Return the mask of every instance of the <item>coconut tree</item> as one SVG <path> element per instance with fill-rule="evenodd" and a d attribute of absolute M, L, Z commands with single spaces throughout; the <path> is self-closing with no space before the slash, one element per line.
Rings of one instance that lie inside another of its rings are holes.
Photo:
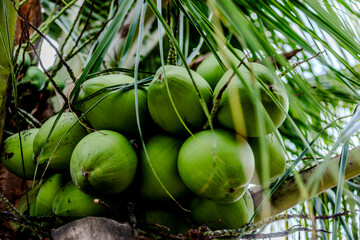
<path fill-rule="evenodd" d="M 220 69 L 233 71 L 213 98 L 213 106 L 207 108 L 200 91 L 194 101 L 199 101 L 207 120 L 203 128 L 213 131 L 221 121 L 218 117 L 223 106 L 221 102 L 235 78 L 244 85 L 243 90 L 248 95 L 247 102 L 251 103 L 256 121 L 251 122 L 259 135 L 264 135 L 266 128 L 276 128 L 271 114 L 263 114 L 277 108 L 285 119 L 279 128 L 278 138 L 284 141 L 286 153 L 286 170 L 268 185 L 250 189 L 256 210 L 243 228 L 214 231 L 203 226 L 192 236 L 240 238 L 266 238 L 290 236 L 294 238 L 358 239 L 359 225 L 359 177 L 360 171 L 358 123 L 360 116 L 356 106 L 359 98 L 358 67 L 360 58 L 359 23 L 360 5 L 355 1 L 272 0 L 264 1 L 193 1 L 189 0 L 87 1 L 74 0 L 62 1 L 42 0 L 43 23 L 37 27 L 28 22 L 25 15 L 19 16 L 25 23 L 22 48 L 33 53 L 38 66 L 47 74 L 46 92 L 54 91 L 53 95 L 48 94 L 49 106 L 56 112 L 75 109 L 81 85 L 88 79 L 110 73 L 126 74 L 134 77 L 135 81 L 129 88 L 136 89 L 150 82 L 157 69 L 167 64 L 183 66 L 187 71 L 194 70 L 211 54 Z M 43 118 L 21 109 L 22 102 L 17 87 L 22 78 L 23 57 L 13 50 L 12 41 L 15 31 L 17 1 L 2 0 L 0 6 L 0 51 L 4 57 L 0 59 L 0 94 L 6 98 L 0 98 L 0 138 L 37 124 Z M 283 104 L 273 91 L 274 86 L 262 79 L 253 67 L 253 63 L 265 66 L 284 87 L 282 94 L 288 96 L 288 106 Z M 56 60 L 47 70 L 42 63 L 47 59 L 37 59 L 39 49 L 33 45 L 38 41 L 51 43 L 50 38 L 56 41 Z M 258 150 L 265 165 L 261 173 L 266 176 L 275 156 L 266 152 L 266 142 L 260 139 Z M 13 214 L 13 219 L 21 222 L 36 232 L 44 234 L 44 229 L 30 222 L 26 216 L 20 214 L 7 203 Z M 139 229 L 140 234 L 170 238 L 190 238 L 183 235 L 171 235 L 158 230 Z M 261 103 L 262 91 L 274 105 L 267 112 Z M 138 144 L 146 149 L 144 128 L 138 124 L 139 135 Z M 178 207 L 182 203 L 171 195 L 153 169 L 157 180 Z M 245 83 L 241 70 L 245 68 L 255 85 Z M 16 127 L 6 126 L 4 131 L 5 113 L 8 119 L 15 119 Z M 123 91 L 123 85 L 102 90 Z M 187 127 L 189 135 L 194 137 L 195 131 Z M 234 107 L 230 111 L 234 119 L 237 113 Z M 205 70 L 211 73 L 214 69 L 205 65 Z M 83 121 L 87 114 L 81 114 L 78 120 Z M 61 84 L 67 85 L 64 89 L 59 88 Z M 239 49 L 245 54 L 240 57 Z M 12 112 L 6 110 L 5 103 Z M 27 35 L 29 29 L 35 29 Z"/>

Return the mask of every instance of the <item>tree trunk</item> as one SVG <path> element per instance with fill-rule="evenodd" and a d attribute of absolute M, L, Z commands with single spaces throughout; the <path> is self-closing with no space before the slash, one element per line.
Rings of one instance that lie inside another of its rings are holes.
<path fill-rule="evenodd" d="M 267 200 L 254 220 L 259 221 L 276 215 L 301 203 L 337 185 L 339 162 L 340 156 L 331 159 L 327 162 L 322 163 L 316 166 L 299 173 L 299 178 L 305 188 L 303 190 L 298 181 L 293 177 L 288 178 L 285 182 L 281 184 L 271 197 L 271 198 Z M 360 146 L 359 146 L 349 151 L 344 178 L 345 181 L 350 179 L 360 174 Z M 258 207 L 263 199 L 264 195 L 268 189 L 252 190 L 252 195 L 254 203 L 255 209 Z M 310 182 L 313 177 L 317 181 Z M 325 167 L 324 171 L 321 170 Z M 320 184 L 313 184 L 318 183 Z"/>

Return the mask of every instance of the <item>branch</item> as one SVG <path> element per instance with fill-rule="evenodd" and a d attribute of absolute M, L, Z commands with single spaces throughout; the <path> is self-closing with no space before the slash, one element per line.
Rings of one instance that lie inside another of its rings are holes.
<path fill-rule="evenodd" d="M 313 232 L 314 230 L 309 228 L 299 227 L 293 227 L 295 228 L 290 228 L 280 232 L 264 233 L 258 233 L 246 234 L 242 235 L 239 239 L 270 239 L 275 238 L 286 237 L 294 233 L 299 232 Z M 231 231 L 225 230 L 219 230 L 211 234 L 205 233 L 206 239 L 233 239 L 239 236 L 241 232 L 237 232 L 230 230 Z M 315 230 L 315 233 L 323 232 L 324 233 L 329 233 L 328 231 L 319 229 L 321 230 Z"/>
<path fill-rule="evenodd" d="M 286 237 L 294 233 L 303 231 L 304 232 L 313 232 L 314 230 L 312 229 L 301 227 L 297 227 L 299 228 L 291 228 L 286 230 L 282 232 L 268 233 L 262 234 L 264 233 L 247 234 L 242 236 L 241 239 L 264 239 L 269 238 L 269 239 L 281 237 Z M 316 234 L 317 233 L 321 232 L 325 233 L 329 233 L 328 231 L 319 229 L 321 230 L 315 230 Z"/>
<path fill-rule="evenodd" d="M 312 56 L 309 58 L 302 61 L 296 63 L 291 66 L 291 69 L 295 68 L 299 66 L 304 63 L 308 62 L 313 59 L 315 58 L 321 54 L 325 52 L 325 50 L 320 52 L 319 52 L 313 56 Z M 286 75 L 289 71 L 287 69 L 285 70 L 281 73 L 280 72 L 279 77 L 282 77 Z"/>
<path fill-rule="evenodd" d="M 258 222 L 262 220 L 276 215 L 325 191 L 337 185 L 337 181 L 339 161 L 339 156 L 330 159 L 328 162 L 324 162 L 300 173 L 298 177 L 302 182 L 306 189 L 301 189 L 294 177 L 288 178 L 274 193 L 269 200 L 266 201 L 264 205 L 267 208 L 262 208 L 256 217 L 254 222 Z M 344 180 L 348 180 L 360 174 L 360 145 L 350 151 L 348 157 L 345 171 Z M 270 189 L 259 189 L 257 190 L 250 190 L 253 198 L 255 210 L 259 205 L 263 198 L 264 193 Z M 321 176 L 318 176 L 320 184 L 311 184 L 310 181 L 315 176 L 319 175 L 319 169 L 325 165 L 325 170 Z M 303 194 L 304 190 L 307 194 Z"/>

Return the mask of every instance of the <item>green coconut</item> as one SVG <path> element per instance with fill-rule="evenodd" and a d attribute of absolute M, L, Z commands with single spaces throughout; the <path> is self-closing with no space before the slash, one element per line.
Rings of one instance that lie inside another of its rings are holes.
<path fill-rule="evenodd" d="M 216 58 L 214 54 L 212 54 L 203 61 L 201 63 L 196 70 L 197 74 L 198 73 L 208 82 L 212 89 L 214 89 L 219 81 L 222 77 L 224 75 L 225 71 L 220 64 Z M 218 51 L 216 52 L 219 57 L 224 64 L 226 69 L 230 69 L 231 67 L 231 62 L 236 66 L 238 66 L 243 58 L 245 57 L 245 55 L 242 51 L 238 49 L 234 49 L 239 58 L 236 57 L 230 50 L 226 48 L 226 49 L 222 50 L 224 51 L 223 55 Z M 245 61 L 243 62 L 247 62 L 247 60 Z"/>
<path fill-rule="evenodd" d="M 137 134 L 138 132 L 136 109 L 136 98 L 138 103 L 138 109 L 140 124 L 143 128 L 146 127 L 150 119 L 148 112 L 147 101 L 147 90 L 139 85 L 136 97 L 134 86 L 131 89 L 114 92 L 110 94 L 111 90 L 107 90 L 95 96 L 93 94 L 107 87 L 118 85 L 126 85 L 134 83 L 134 78 L 125 75 L 115 74 L 110 74 L 112 75 L 99 76 L 86 81 L 81 85 L 78 100 L 80 109 L 84 114 L 86 111 L 86 118 L 95 129 L 100 130 L 110 130 L 117 131 L 123 134 L 132 136 Z M 95 106 L 94 106 L 102 97 L 106 97 Z"/>
<path fill-rule="evenodd" d="M 34 213 L 36 213 L 36 199 L 40 188 L 40 184 L 37 182 L 34 186 L 28 190 L 27 195 L 25 194 L 22 196 L 16 204 L 16 207 L 17 209 L 20 213 L 32 216 L 38 216 Z M 29 205 L 28 203 L 29 200 Z"/>
<path fill-rule="evenodd" d="M 57 76 L 56 76 L 54 77 L 53 78 L 53 79 L 56 84 L 59 88 L 60 90 L 64 90 L 65 86 L 66 88 L 66 84 L 65 80 L 64 80 Z M 53 84 L 50 82 L 48 82 L 47 86 L 47 90 L 49 91 L 51 95 L 54 95 L 56 90 L 54 88 Z"/>
<path fill-rule="evenodd" d="M 43 72 L 36 66 L 30 66 L 26 71 L 22 79 L 22 83 L 28 83 L 36 87 L 37 90 L 40 91 L 45 87 L 46 82 L 47 78 L 44 72 Z"/>
<path fill-rule="evenodd" d="M 36 212 L 36 200 L 37 196 L 40 186 L 41 185 L 37 182 L 34 186 L 28 190 L 27 194 L 22 195 L 16 202 L 15 208 L 22 214 L 29 216 L 37 217 Z M 16 223 L 10 221 L 10 225 L 15 229 L 19 229 L 24 228 L 23 226 Z"/>
<path fill-rule="evenodd" d="M 141 179 L 140 188 L 142 197 L 146 199 L 159 201 L 164 200 L 170 200 L 169 196 L 162 187 L 156 178 L 150 166 L 149 162 L 150 161 L 153 168 L 162 183 L 169 192 L 174 198 L 179 198 L 185 195 L 188 191 L 180 177 L 177 168 L 177 160 L 179 151 L 183 141 L 174 137 L 162 134 L 159 134 L 152 137 L 145 142 L 146 149 L 149 159 L 149 161 L 145 152 L 143 148 L 140 155 L 141 163 Z"/>
<path fill-rule="evenodd" d="M 280 133 L 276 130 L 275 132 L 258 138 L 249 138 L 248 141 L 253 151 L 255 159 L 255 172 L 252 180 L 251 181 L 252 184 L 262 185 L 264 187 L 268 186 L 272 182 L 278 177 L 284 173 L 286 169 L 286 155 L 283 142 L 281 138 Z M 263 147 L 261 147 L 261 142 L 259 141 L 263 141 Z"/>
<path fill-rule="evenodd" d="M 87 133 L 84 127 L 78 122 L 76 117 L 71 112 L 66 112 L 61 115 L 58 121 L 49 138 L 42 152 L 42 149 L 57 118 L 58 114 L 53 116 L 46 121 L 41 127 L 36 135 L 33 143 L 34 159 L 39 162 L 40 165 L 46 165 L 49 161 L 49 168 L 56 171 L 63 171 L 68 170 L 71 156 L 72 152 L 76 145 Z"/>
<path fill-rule="evenodd" d="M 101 204 L 94 202 L 94 198 L 81 191 L 70 181 L 62 188 L 58 192 L 55 197 L 52 205 L 52 209 L 54 214 L 61 222 L 65 222 L 74 220 L 89 216 L 105 216 L 109 215 L 109 211 L 106 207 Z"/>
<path fill-rule="evenodd" d="M 33 179 L 35 171 L 36 165 L 33 159 L 33 141 L 35 137 L 39 130 L 39 129 L 35 128 L 33 129 L 25 130 L 20 132 L 22 148 L 22 154 L 21 156 L 20 139 L 18 133 L 12 135 L 5 140 L 3 144 L 2 152 L 1 157 L 1 161 L 7 170 L 16 175 L 23 178 L 28 179 Z M 24 163 L 25 176 L 23 170 L 23 165 L 22 158 Z"/>
<path fill-rule="evenodd" d="M 178 168 L 180 176 L 187 187 L 196 194 L 207 199 L 222 203 L 231 203 L 237 201 L 245 192 L 254 172 L 254 155 L 249 145 L 241 136 L 237 136 L 233 133 L 223 130 L 208 130 L 196 133 L 193 137 L 188 138 L 181 147 L 178 158 Z"/>
<path fill-rule="evenodd" d="M 137 156 L 135 151 L 130 143 L 122 134 L 108 130 L 102 130 L 99 132 L 94 132 L 88 135 L 81 140 L 76 147 L 71 157 L 70 168 L 70 173 L 73 181 L 79 189 L 90 194 L 103 196 L 104 195 L 116 195 L 125 190 L 132 182 L 135 176 L 137 165 Z"/>
<path fill-rule="evenodd" d="M 52 208 L 52 204 L 55 197 L 65 183 L 67 182 L 65 176 L 60 174 L 54 174 L 43 182 L 40 187 L 39 191 L 37 195 L 36 200 L 35 215 L 38 216 L 51 216 L 53 215 Z"/>
<path fill-rule="evenodd" d="M 186 68 L 178 66 L 164 66 L 159 68 L 148 88 L 148 105 L 150 114 L 155 123 L 169 133 L 179 135 L 188 133 L 183 124 L 184 123 L 191 131 L 199 129 L 203 126 L 207 119 L 201 104 L 196 90 Z M 211 88 L 207 82 L 198 73 L 191 71 L 192 76 L 197 88 L 206 104 L 205 108 L 209 108 L 211 104 L 212 92 Z M 180 121 L 179 116 L 183 122 Z"/>
<path fill-rule="evenodd" d="M 233 203 L 227 204 L 219 203 L 209 200 L 198 197 L 194 198 L 191 204 L 191 211 L 192 217 L 195 222 L 199 224 L 205 224 L 213 230 L 228 229 L 237 229 L 241 227 L 245 224 L 249 222 L 254 212 L 254 204 L 249 191 L 246 191 L 244 195 L 240 199 Z"/>
<path fill-rule="evenodd" d="M 248 64 L 252 72 L 248 71 L 244 66 L 239 68 L 240 73 L 244 81 L 255 91 L 260 90 L 261 105 L 256 108 L 250 93 L 244 84 L 237 75 L 234 75 L 230 83 L 224 92 L 221 100 L 219 110 L 217 114 L 217 118 L 221 125 L 231 129 L 244 136 L 252 137 L 256 137 L 268 134 L 274 131 L 282 124 L 285 119 L 289 106 L 288 96 L 285 88 L 280 79 L 268 68 L 262 64 L 252 63 Z M 214 99 L 231 76 L 234 74 L 232 69 L 226 72 L 217 85 L 214 91 Z M 261 88 L 260 83 L 253 77 L 255 76 L 262 80 L 270 92 L 271 92 L 281 105 L 285 112 L 281 108 L 277 106 L 275 102 L 268 94 L 265 90 Z M 261 123 L 257 115 L 257 109 L 259 109 L 264 124 L 262 130 L 257 127 Z M 268 114 L 273 124 L 266 124 L 265 114 Z M 262 110 L 264 107 L 265 111 Z"/>

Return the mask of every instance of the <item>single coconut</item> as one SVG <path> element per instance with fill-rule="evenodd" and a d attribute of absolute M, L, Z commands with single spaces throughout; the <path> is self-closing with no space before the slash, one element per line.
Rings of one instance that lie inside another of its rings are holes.
<path fill-rule="evenodd" d="M 251 183 L 264 186 L 263 187 L 268 186 L 273 180 L 280 176 L 285 172 L 286 168 L 286 156 L 284 144 L 279 133 L 277 129 L 276 131 L 268 135 L 257 138 L 248 138 L 248 141 L 253 151 L 255 159 L 255 172 Z M 263 147 L 261 147 L 261 141 L 263 141 Z"/>
<path fill-rule="evenodd" d="M 82 139 L 75 148 L 71 157 L 70 168 L 70 173 L 73 181 L 78 188 L 87 193 L 94 195 L 115 195 L 125 190 L 132 182 L 135 176 L 137 165 L 137 156 L 135 151 L 130 143 L 122 134 L 108 130 L 101 130 L 101 131 L 91 133 Z"/>
<path fill-rule="evenodd" d="M 60 117 L 50 135 L 50 132 L 58 116 L 58 114 L 51 117 L 42 125 L 40 129 L 36 135 L 33 143 L 34 159 L 39 162 L 40 165 L 45 165 L 49 163 L 49 168 L 56 171 L 68 171 L 71 156 L 72 152 L 76 145 L 87 133 L 84 127 L 78 122 L 76 117 L 72 113 L 68 112 L 64 112 Z M 46 141 L 48 137 L 48 141 Z"/>
<path fill-rule="evenodd" d="M 35 137 L 39 130 L 40 129 L 34 128 L 35 129 L 24 130 L 20 132 L 21 139 L 22 153 L 21 153 L 19 133 L 16 133 L 7 138 L 4 142 L 1 152 L 1 161 L 7 170 L 16 175 L 23 178 L 28 179 L 33 179 L 35 171 L 36 165 L 33 158 L 33 142 Z M 23 168 L 26 171 L 24 176 Z M 24 162 L 24 167 L 22 166 Z"/>
<path fill-rule="evenodd" d="M 211 54 L 211 55 L 201 62 L 201 63 L 196 70 L 197 74 L 198 73 L 208 82 L 212 89 L 214 89 L 219 81 L 221 79 L 225 72 L 221 65 L 216 58 L 214 54 Z M 241 62 L 245 55 L 242 51 L 238 49 L 234 49 L 238 57 L 233 54 L 230 50 L 226 48 L 226 49 L 223 50 L 223 54 L 219 51 L 216 52 L 217 54 L 225 65 L 225 69 L 227 70 L 231 68 L 231 63 L 232 63 L 236 66 L 238 66 Z M 247 62 L 246 58 L 243 62 Z"/>
<path fill-rule="evenodd" d="M 52 206 L 52 210 L 54 214 L 60 222 L 66 222 L 78 219 L 89 216 L 106 216 L 110 214 L 109 209 L 101 204 L 94 202 L 94 198 L 81 191 L 70 181 L 64 187 L 59 190 L 54 199 Z"/>
<path fill-rule="evenodd" d="M 175 137 L 163 134 L 157 134 L 145 142 L 146 149 L 149 159 L 148 159 L 144 149 L 142 149 L 140 157 L 141 161 L 141 179 L 140 188 L 141 194 L 145 199 L 161 201 L 162 200 L 170 200 L 169 196 L 162 187 L 156 177 L 152 169 L 154 170 L 162 183 L 170 194 L 175 198 L 180 198 L 188 191 L 181 179 L 178 172 L 177 163 L 178 154 L 183 141 Z M 153 167 L 151 168 L 149 161 Z"/>
<path fill-rule="evenodd" d="M 110 75 L 100 76 L 87 80 L 81 85 L 78 100 L 78 106 L 83 113 L 87 112 L 85 116 L 91 125 L 98 130 L 113 130 L 129 136 L 133 136 L 138 134 L 136 100 L 138 103 L 138 113 L 140 124 L 143 128 L 146 127 L 150 119 L 148 112 L 147 101 L 147 92 L 146 88 L 139 86 L 136 93 L 133 86 L 129 89 L 124 89 L 112 92 L 114 90 L 103 90 L 104 88 L 118 86 L 128 87 L 134 84 L 134 78 L 125 75 L 117 74 L 112 74 Z M 103 98 L 103 100 L 98 103 L 96 102 Z M 99 92 L 101 94 L 94 95 Z"/>
<path fill-rule="evenodd" d="M 241 136 L 237 136 L 233 133 L 223 130 L 208 130 L 199 132 L 185 141 L 180 150 L 178 158 L 178 169 L 181 177 L 186 186 L 197 195 L 207 199 L 222 203 L 231 203 L 237 201 L 245 192 L 254 172 L 254 155 L 249 145 Z"/>
<path fill-rule="evenodd" d="M 244 136 L 255 137 L 268 134 L 274 131 L 282 124 L 285 119 L 289 106 L 288 96 L 285 88 L 280 79 L 268 68 L 262 64 L 250 63 L 248 64 L 250 71 L 244 67 L 240 67 L 239 70 L 242 80 L 231 70 L 226 72 L 217 85 L 214 91 L 214 99 L 232 76 L 231 81 L 223 93 L 220 104 L 219 110 L 217 114 L 217 118 L 221 125 L 234 130 L 238 133 Z M 260 95 L 261 104 L 256 108 L 255 104 L 252 99 L 251 94 L 243 81 L 247 83 L 247 85 L 255 91 L 260 91 L 259 97 Z M 283 111 L 261 86 L 256 78 L 260 79 L 279 102 L 283 109 Z M 264 123 L 262 130 L 257 127 L 261 123 L 257 114 L 257 108 Z M 267 124 L 265 117 L 267 113 L 273 124 Z"/>
<path fill-rule="evenodd" d="M 40 70 L 37 66 L 30 66 L 26 71 L 22 79 L 22 82 L 23 84 L 28 83 L 35 87 L 36 87 L 37 90 L 40 91 L 44 88 L 46 84 L 47 78 L 44 72 Z"/>
<path fill-rule="evenodd" d="M 61 174 L 55 174 L 43 181 L 40 186 L 39 191 L 36 197 L 36 202 L 35 215 L 38 216 L 51 216 L 53 215 L 52 208 L 52 204 L 55 197 L 58 192 L 67 182 L 65 176 Z"/>
<path fill-rule="evenodd" d="M 192 217 L 196 223 L 201 224 L 205 224 L 213 230 L 228 229 L 238 229 L 244 225 L 249 222 L 254 212 L 254 204 L 249 191 L 246 191 L 244 195 L 240 199 L 233 203 L 227 204 L 219 203 L 209 200 L 198 197 L 194 198 L 191 204 L 191 213 Z"/>
<path fill-rule="evenodd" d="M 20 198 L 16 203 L 16 208 L 20 213 L 31 216 L 39 216 L 35 214 L 36 212 L 36 203 L 37 195 L 39 191 L 40 187 L 40 183 L 39 185 L 37 181 L 33 188 L 28 189 L 28 192 L 21 197 Z M 20 226 L 14 223 L 14 227 L 15 225 L 18 229 Z M 28 203 L 29 201 L 29 205 Z"/>
<path fill-rule="evenodd" d="M 155 123 L 168 132 L 172 134 L 186 134 L 187 131 L 184 125 L 192 131 L 199 129 L 204 125 L 207 119 L 203 108 L 209 108 L 211 104 L 212 92 L 211 88 L 207 82 L 197 73 L 191 70 L 192 79 L 184 67 L 176 66 L 165 66 L 159 68 L 148 88 L 148 105 L 150 114 Z M 201 95 L 204 101 L 204 107 L 200 102 L 198 93 L 202 94 Z M 196 89 L 192 81 L 193 79 L 199 92 Z M 179 120 L 182 119 L 183 123 Z"/>

